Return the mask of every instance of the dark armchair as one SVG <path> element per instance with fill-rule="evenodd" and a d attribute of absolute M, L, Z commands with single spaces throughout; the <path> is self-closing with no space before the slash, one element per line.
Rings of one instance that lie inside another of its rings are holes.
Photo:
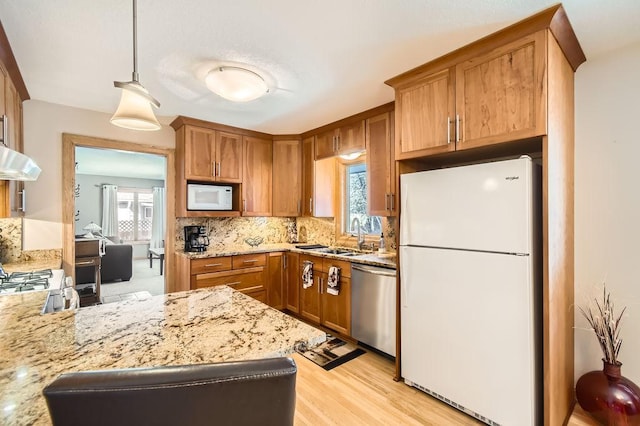
<path fill-rule="evenodd" d="M 54 425 L 186 425 L 192 426 L 209 425 L 293 425 L 295 406 L 295 385 L 297 369 L 295 362 L 290 358 L 273 358 L 256 360 L 209 364 L 80 372 L 63 374 L 43 390 Z"/>

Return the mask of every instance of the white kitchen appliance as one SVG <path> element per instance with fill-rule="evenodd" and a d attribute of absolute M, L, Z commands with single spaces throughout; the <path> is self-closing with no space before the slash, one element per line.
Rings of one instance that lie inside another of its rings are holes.
<path fill-rule="evenodd" d="M 535 425 L 541 423 L 541 296 L 539 238 L 539 168 L 529 157 L 401 175 L 400 268 L 401 292 L 401 372 L 406 382 L 491 425 Z"/>
<path fill-rule="evenodd" d="M 217 211 L 232 210 L 232 204 L 233 190 L 231 186 L 220 185 L 198 184 L 189 183 L 187 186 L 187 209 L 199 211 Z"/>

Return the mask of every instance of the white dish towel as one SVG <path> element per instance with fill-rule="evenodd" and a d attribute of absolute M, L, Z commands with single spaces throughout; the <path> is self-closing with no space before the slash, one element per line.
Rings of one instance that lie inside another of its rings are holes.
<path fill-rule="evenodd" d="M 303 289 L 307 289 L 313 285 L 313 263 L 311 262 L 307 262 L 304 267 L 303 269 L 302 278 L 302 283 Z"/>
<path fill-rule="evenodd" d="M 328 271 L 327 288 L 327 293 L 334 295 L 339 295 L 340 289 L 340 267 L 331 266 Z"/>

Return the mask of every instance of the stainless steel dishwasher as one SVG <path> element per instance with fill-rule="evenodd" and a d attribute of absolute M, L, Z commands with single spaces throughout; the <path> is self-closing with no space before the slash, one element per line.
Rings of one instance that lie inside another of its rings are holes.
<path fill-rule="evenodd" d="M 363 343 L 395 357 L 396 353 L 396 270 L 352 263 L 352 278 L 351 315 L 352 337 Z"/>

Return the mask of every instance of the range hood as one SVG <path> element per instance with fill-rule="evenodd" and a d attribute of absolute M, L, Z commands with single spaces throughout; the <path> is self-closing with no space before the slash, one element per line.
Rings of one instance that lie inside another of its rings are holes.
<path fill-rule="evenodd" d="M 4 180 L 35 181 L 38 177 L 41 171 L 38 165 L 29 157 L 25 155 L 0 144 L 0 179 Z"/>

